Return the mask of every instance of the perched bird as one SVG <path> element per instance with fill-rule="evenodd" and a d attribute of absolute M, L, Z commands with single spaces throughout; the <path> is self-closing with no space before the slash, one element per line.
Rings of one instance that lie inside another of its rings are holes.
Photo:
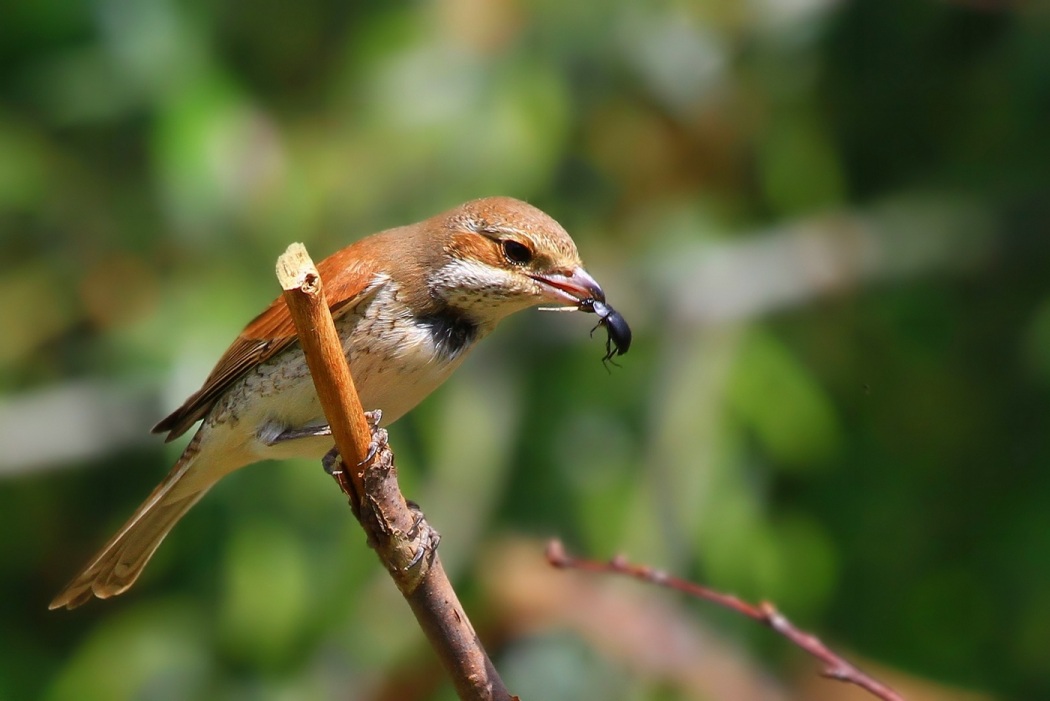
<path fill-rule="evenodd" d="M 384 425 L 397 420 L 433 391 L 460 365 L 470 350 L 507 315 L 537 305 L 579 306 L 584 300 L 605 301 L 603 290 L 581 265 L 575 243 L 558 223 L 535 207 L 513 198 L 495 197 L 472 201 L 419 223 L 387 230 L 360 240 L 326 258 L 318 267 L 364 409 L 381 409 Z M 49 608 L 74 608 L 92 599 L 119 595 L 133 585 L 154 552 L 179 519 L 225 474 L 263 459 L 321 458 L 333 443 L 286 305 L 280 297 L 242 331 L 195 394 L 153 429 L 172 441 L 201 420 L 200 427 L 168 475 L 101 550 L 52 601 Z"/>

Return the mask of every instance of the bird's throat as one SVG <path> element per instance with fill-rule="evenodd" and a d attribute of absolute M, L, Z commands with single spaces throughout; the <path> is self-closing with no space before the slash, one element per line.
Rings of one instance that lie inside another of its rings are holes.
<path fill-rule="evenodd" d="M 431 337 L 435 348 L 447 360 L 454 359 L 468 349 L 478 338 L 480 329 L 479 324 L 467 315 L 450 307 L 445 306 L 434 312 L 417 316 L 416 321 L 419 325 L 427 330 Z"/>

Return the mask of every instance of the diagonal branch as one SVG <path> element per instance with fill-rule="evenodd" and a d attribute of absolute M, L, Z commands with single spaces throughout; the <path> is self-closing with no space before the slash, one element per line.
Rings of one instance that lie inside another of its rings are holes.
<path fill-rule="evenodd" d="M 348 470 L 344 463 L 334 474 L 367 534 L 370 546 L 374 549 L 405 598 L 453 682 L 459 697 L 465 701 L 510 701 L 515 698 L 509 694 L 479 640 L 447 578 L 436 552 L 437 536 L 419 512 L 410 508 L 397 486 L 393 455 L 386 443 L 386 432 L 378 428 L 374 434 L 363 412 L 324 293 L 319 275 L 302 244 L 292 244 L 277 262 L 277 273 L 326 418 L 329 422 L 338 452 L 356 467 Z"/>
<path fill-rule="evenodd" d="M 665 572 L 648 566 L 633 564 L 620 555 L 607 562 L 601 562 L 576 558 L 568 554 L 560 541 L 554 540 L 548 544 L 546 555 L 551 566 L 566 569 L 575 569 L 598 573 L 611 573 L 624 575 L 679 591 L 694 597 L 706 600 L 755 620 L 771 628 L 823 663 L 822 676 L 858 686 L 884 701 L 904 701 L 903 697 L 892 689 L 864 673 L 831 650 L 815 636 L 798 629 L 768 601 L 756 606 L 730 595 L 672 576 Z"/>

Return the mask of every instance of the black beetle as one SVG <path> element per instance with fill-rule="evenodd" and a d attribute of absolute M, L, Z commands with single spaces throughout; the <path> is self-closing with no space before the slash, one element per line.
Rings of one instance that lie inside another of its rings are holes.
<path fill-rule="evenodd" d="M 633 337 L 629 326 L 622 315 L 605 302 L 595 299 L 586 299 L 581 302 L 578 308 L 582 311 L 594 313 L 600 318 L 598 324 L 591 330 L 591 334 L 600 327 L 604 326 L 608 335 L 606 346 L 606 354 L 602 359 L 603 363 L 610 362 L 616 363 L 611 359 L 616 355 L 625 355 L 629 348 Z"/>

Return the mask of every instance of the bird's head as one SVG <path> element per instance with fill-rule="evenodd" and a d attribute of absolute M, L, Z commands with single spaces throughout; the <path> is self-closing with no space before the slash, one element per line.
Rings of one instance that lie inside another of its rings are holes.
<path fill-rule="evenodd" d="M 491 197 L 468 202 L 430 220 L 444 240 L 441 262 L 435 266 L 428 282 L 430 294 L 441 299 L 451 307 L 474 317 L 479 321 L 493 323 L 512 313 L 529 307 L 543 305 L 575 307 L 585 300 L 605 300 L 601 286 L 583 269 L 574 241 L 557 222 L 540 210 L 522 201 L 506 197 Z"/>

